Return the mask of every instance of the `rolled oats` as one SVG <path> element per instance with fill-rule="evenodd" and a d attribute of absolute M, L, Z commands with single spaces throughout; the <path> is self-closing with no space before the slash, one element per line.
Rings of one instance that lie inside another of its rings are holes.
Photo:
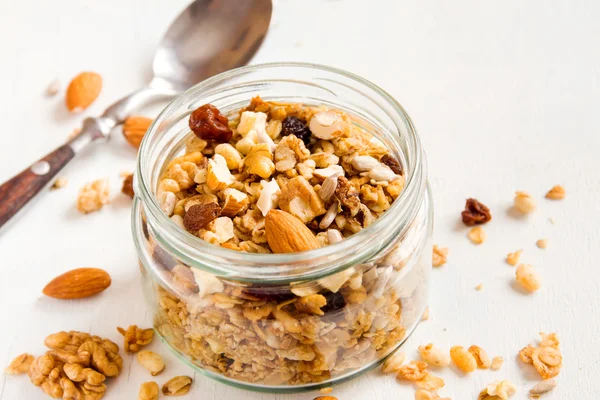
<path fill-rule="evenodd" d="M 445 383 L 443 379 L 434 375 L 430 373 L 426 373 L 428 374 L 422 379 L 415 382 L 415 384 L 418 388 L 434 392 L 444 387 Z"/>
<path fill-rule="evenodd" d="M 404 362 L 406 357 L 404 353 L 400 352 L 396 352 L 390 356 L 383 364 L 382 368 L 382 372 L 386 374 L 391 373 L 397 373 Z"/>

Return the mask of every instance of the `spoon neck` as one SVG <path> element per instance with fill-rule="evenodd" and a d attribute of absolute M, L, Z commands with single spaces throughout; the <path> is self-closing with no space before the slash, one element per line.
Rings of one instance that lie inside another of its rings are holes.
<path fill-rule="evenodd" d="M 102 118 L 110 119 L 114 121 L 114 126 L 124 122 L 126 118 L 130 116 L 134 112 L 145 106 L 154 102 L 160 101 L 171 100 L 181 92 L 179 91 L 167 86 L 161 87 L 154 84 L 156 77 L 148 86 L 138 90 L 121 99 L 106 109 L 102 116 Z"/>

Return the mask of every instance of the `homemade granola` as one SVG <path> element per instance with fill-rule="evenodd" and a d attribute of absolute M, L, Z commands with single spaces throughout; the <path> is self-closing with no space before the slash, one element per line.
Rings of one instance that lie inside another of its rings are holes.
<path fill-rule="evenodd" d="M 303 105 L 267 102 L 255 97 L 248 106 L 229 118 L 212 105 L 204 105 L 191 113 L 189 124 L 192 133 L 186 141 L 185 153 L 166 162 L 156 193 L 160 207 L 181 229 L 214 245 L 242 252 L 262 253 L 301 252 L 337 243 L 367 227 L 383 214 L 401 194 L 404 185 L 403 166 L 375 137 L 353 124 L 350 116 L 340 111 Z M 376 261 L 354 266 L 320 279 L 283 286 L 270 286 L 225 279 L 181 263 L 164 250 L 147 234 L 148 249 L 161 277 L 154 282 L 154 298 L 160 306 L 154 323 L 158 333 L 173 347 L 203 369 L 235 380 L 270 385 L 294 385 L 324 382 L 382 360 L 397 347 L 420 318 L 425 305 L 427 270 L 431 268 L 431 247 L 417 258 L 413 257 L 419 245 L 421 226 L 415 222 L 405 236 L 413 239 L 398 242 L 384 251 Z"/>

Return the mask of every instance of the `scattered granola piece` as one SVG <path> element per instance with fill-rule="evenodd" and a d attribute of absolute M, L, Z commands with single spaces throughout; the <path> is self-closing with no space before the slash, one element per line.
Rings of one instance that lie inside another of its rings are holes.
<path fill-rule="evenodd" d="M 105 204 L 109 203 L 109 197 L 110 191 L 108 181 L 108 179 L 100 179 L 86 184 L 81 190 L 77 202 L 77 207 L 80 212 L 85 213 L 95 212 L 101 209 Z"/>
<path fill-rule="evenodd" d="M 387 374 L 390 373 L 397 373 L 405 360 L 406 357 L 404 353 L 397 351 L 388 358 L 383 364 L 382 368 L 382 372 Z"/>
<path fill-rule="evenodd" d="M 68 182 L 67 178 L 63 177 L 58 177 L 54 182 L 51 187 L 50 189 L 53 190 L 64 188 L 68 183 Z"/>
<path fill-rule="evenodd" d="M 486 388 L 481 391 L 478 397 L 478 400 L 506 400 L 514 394 L 517 390 L 516 386 L 506 379 L 501 381 L 496 381 L 488 384 Z"/>
<path fill-rule="evenodd" d="M 322 388 L 318 391 L 322 394 L 329 394 L 333 392 L 333 388 L 331 387 L 325 387 L 327 388 Z"/>
<path fill-rule="evenodd" d="M 437 394 L 437 393 L 422 389 L 420 389 L 415 392 L 415 400 L 451 400 L 448 398 L 440 398 Z"/>
<path fill-rule="evenodd" d="M 415 384 L 418 388 L 431 391 L 433 392 L 438 390 L 445 386 L 445 383 L 443 379 L 434 375 L 430 373 L 426 373 L 428 374 L 422 379 L 415 382 Z"/>
<path fill-rule="evenodd" d="M 450 357 L 448 355 L 438 348 L 433 346 L 430 342 L 428 345 L 422 345 L 418 348 L 421 358 L 429 365 L 437 367 L 445 367 L 449 365 L 451 361 Z"/>
<path fill-rule="evenodd" d="M 510 265 L 512 266 L 516 266 L 519 262 L 520 257 L 523 251 L 524 250 L 520 249 L 512 253 L 509 253 L 506 258 L 506 262 Z"/>
<path fill-rule="evenodd" d="M 525 192 L 521 191 L 517 191 L 514 198 L 514 205 L 516 209 L 525 214 L 533 212 L 537 207 L 536 203 L 532 196 Z"/>
<path fill-rule="evenodd" d="M 541 249 L 546 249 L 548 244 L 548 239 L 540 239 L 536 241 L 536 243 L 537 247 Z"/>
<path fill-rule="evenodd" d="M 553 378 L 558 375 L 562 366 L 562 355 L 560 348 L 558 336 L 554 333 L 548 334 L 541 332 L 540 334 L 542 338 L 538 347 L 531 346 L 527 346 L 519 351 L 520 360 L 526 364 L 532 364 L 544 380 L 545 379 Z"/>
<path fill-rule="evenodd" d="M 132 198 L 136 195 L 135 194 L 133 188 L 133 173 L 130 173 L 124 177 L 121 192 L 126 195 Z"/>
<path fill-rule="evenodd" d="M 478 346 L 472 344 L 468 350 L 474 357 L 477 363 L 477 367 L 481 369 L 488 369 L 491 365 L 491 361 L 486 351 Z"/>
<path fill-rule="evenodd" d="M 463 223 L 468 226 L 471 226 L 480 224 L 484 224 L 490 221 L 492 218 L 489 208 L 484 205 L 474 198 L 470 198 L 466 200 L 465 210 L 461 214 Z"/>
<path fill-rule="evenodd" d="M 550 189 L 547 193 L 545 197 L 552 200 L 561 200 L 565 198 L 566 194 L 565 188 L 560 185 L 556 185 Z"/>
<path fill-rule="evenodd" d="M 152 328 L 146 329 L 142 329 L 137 327 L 137 325 L 131 325 L 126 329 L 119 327 L 117 327 L 118 332 L 124 336 L 124 349 L 128 352 L 134 353 L 139 351 L 142 347 L 147 345 L 153 340 L 154 331 Z"/>
<path fill-rule="evenodd" d="M 476 226 L 469 230 L 467 236 L 471 241 L 473 243 L 478 245 L 483 243 L 486 240 L 487 236 L 486 232 L 479 226 Z"/>
<path fill-rule="evenodd" d="M 449 249 L 447 248 L 441 248 L 437 246 L 439 245 L 434 244 L 433 249 L 433 256 L 432 263 L 433 267 L 439 267 L 445 264 L 446 264 L 449 251 Z"/>
<path fill-rule="evenodd" d="M 56 95 L 59 92 L 60 88 L 60 82 L 58 79 L 54 79 L 46 88 L 46 94 L 48 97 L 52 97 Z"/>
<path fill-rule="evenodd" d="M 313 399 L 314 400 L 339 400 L 335 397 L 331 396 L 319 396 Z"/>
<path fill-rule="evenodd" d="M 492 359 L 490 368 L 493 370 L 499 370 L 502 366 L 504 362 L 504 358 L 501 356 L 496 356 Z"/>
<path fill-rule="evenodd" d="M 461 346 L 455 346 L 450 349 L 450 356 L 452 360 L 459 369 L 466 373 L 473 372 L 477 367 L 477 362 L 474 356 L 468 351 Z"/>
<path fill-rule="evenodd" d="M 475 286 L 475 290 L 478 291 L 479 291 L 483 290 L 484 286 L 482 283 L 479 283 L 479 284 Z"/>
<path fill-rule="evenodd" d="M 162 393 L 166 396 L 180 396 L 184 395 L 188 393 L 191 387 L 192 382 L 192 378 L 187 376 L 177 376 L 172 378 L 163 384 L 162 389 Z"/>
<path fill-rule="evenodd" d="M 402 380 L 417 381 L 423 379 L 428 374 L 427 369 L 427 363 L 422 361 L 416 361 L 412 360 L 407 364 L 403 365 L 399 368 L 397 373 L 396 378 Z"/>
<path fill-rule="evenodd" d="M 530 389 L 529 394 L 533 397 L 538 397 L 554 389 L 557 385 L 557 381 L 554 379 L 546 379 L 536 385 Z"/>
<path fill-rule="evenodd" d="M 12 360 L 8 367 L 4 369 L 5 374 L 13 375 L 25 373 L 27 372 L 34 359 L 32 355 L 25 353 L 23 353 Z"/>
<path fill-rule="evenodd" d="M 534 292 L 541 288 L 541 283 L 537 272 L 532 265 L 528 264 L 519 264 L 516 269 L 516 279 L 519 284 L 525 289 L 530 292 Z"/>
<path fill-rule="evenodd" d="M 151 373 L 151 375 L 156 376 L 165 369 L 165 365 L 161 356 L 153 352 L 146 350 L 142 350 L 137 353 L 137 360 L 139 363 L 141 365 Z"/>
<path fill-rule="evenodd" d="M 159 387 L 157 383 L 153 381 L 149 381 L 142 384 L 140 388 L 138 396 L 138 400 L 158 400 L 159 396 Z"/>

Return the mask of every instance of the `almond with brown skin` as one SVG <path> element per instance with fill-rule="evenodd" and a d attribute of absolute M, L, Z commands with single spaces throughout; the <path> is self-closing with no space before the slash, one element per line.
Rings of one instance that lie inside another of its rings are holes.
<path fill-rule="evenodd" d="M 146 132 L 150 126 L 153 120 L 149 118 L 140 116 L 129 116 L 125 121 L 122 128 L 123 135 L 129 144 L 138 149 Z"/>
<path fill-rule="evenodd" d="M 102 78 L 99 74 L 92 72 L 82 72 L 71 81 L 67 89 L 65 97 L 65 104 L 69 111 L 74 112 L 78 112 L 84 110 L 92 104 L 100 94 L 102 87 Z"/>
<path fill-rule="evenodd" d="M 59 299 L 76 299 L 88 297 L 94 295 L 103 291 L 110 286 L 111 282 L 110 275 L 104 270 L 96 268 L 79 268 L 67 272 L 55 278 L 43 288 L 43 293 L 47 296 Z"/>
<path fill-rule="evenodd" d="M 290 253 L 307 251 L 319 248 L 320 244 L 310 229 L 300 220 L 289 213 L 281 210 L 270 210 L 267 214 L 265 221 L 265 231 L 267 240 L 271 250 L 275 253 Z"/>

